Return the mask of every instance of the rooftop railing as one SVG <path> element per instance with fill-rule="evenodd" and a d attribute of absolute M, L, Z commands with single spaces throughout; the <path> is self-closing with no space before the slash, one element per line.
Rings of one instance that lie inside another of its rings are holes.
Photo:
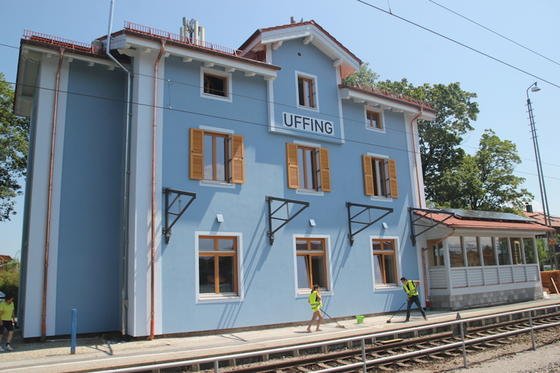
<path fill-rule="evenodd" d="M 62 47 L 76 51 L 79 51 L 91 53 L 98 53 L 98 48 L 89 43 L 75 41 L 48 34 L 33 31 L 29 30 L 24 30 L 23 38 L 26 40 L 37 41 L 43 43 Z"/>
<path fill-rule="evenodd" d="M 237 56 L 241 55 L 241 51 L 239 50 L 223 46 L 218 44 L 200 40 L 196 40 L 173 33 L 155 28 L 127 21 L 125 21 L 124 28 L 131 31 L 145 35 L 163 39 L 184 45 L 193 46 L 225 54 Z"/>

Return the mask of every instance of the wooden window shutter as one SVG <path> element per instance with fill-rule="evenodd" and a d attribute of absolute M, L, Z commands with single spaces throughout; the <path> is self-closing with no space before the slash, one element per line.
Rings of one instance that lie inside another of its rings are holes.
<path fill-rule="evenodd" d="M 298 166 L 297 149 L 297 145 L 292 143 L 286 143 L 286 160 L 287 170 L 288 184 L 288 188 L 295 189 L 299 188 L 298 177 L 298 172 L 299 174 Z"/>
<path fill-rule="evenodd" d="M 393 198 L 398 198 L 398 187 L 397 174 L 396 161 L 394 160 L 388 160 L 388 172 L 389 180 L 390 192 L 390 196 Z"/>
<path fill-rule="evenodd" d="M 243 136 L 239 135 L 233 135 L 231 143 L 232 143 L 231 168 L 231 183 L 242 184 L 244 181 L 244 149 Z"/>
<path fill-rule="evenodd" d="M 321 186 L 321 190 L 325 192 L 330 192 L 331 190 L 330 168 L 329 163 L 329 156 L 328 149 L 324 148 L 320 148 L 320 164 Z"/>
<path fill-rule="evenodd" d="M 203 158 L 204 151 L 203 147 L 204 141 L 204 131 L 200 129 L 190 128 L 190 150 L 189 173 L 189 178 L 197 180 L 202 180 L 204 177 L 204 156 Z"/>
<path fill-rule="evenodd" d="M 373 177 L 372 160 L 372 156 L 362 155 L 363 174 L 364 182 L 364 192 L 366 196 L 370 196 L 374 195 L 374 182 Z"/>

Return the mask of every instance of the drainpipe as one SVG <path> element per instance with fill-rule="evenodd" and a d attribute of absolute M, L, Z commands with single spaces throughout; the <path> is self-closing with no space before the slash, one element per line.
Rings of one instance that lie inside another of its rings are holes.
<path fill-rule="evenodd" d="M 52 114 L 51 137 L 49 164 L 48 190 L 47 197 L 46 224 L 45 229 L 43 279 L 42 299 L 41 318 L 41 338 L 43 341 L 46 337 L 47 296 L 48 286 L 48 271 L 50 243 L 51 220 L 52 210 L 52 200 L 54 165 L 54 161 L 56 146 L 56 135 L 58 116 L 58 106 L 61 70 L 65 49 L 61 48 L 59 52 L 59 59 L 56 73 Z"/>
<path fill-rule="evenodd" d="M 129 196 L 130 174 L 130 147 L 131 113 L 132 73 L 119 62 L 111 53 L 111 43 L 112 23 L 114 7 L 114 0 L 110 1 L 110 13 L 108 25 L 107 43 L 105 51 L 107 56 L 122 70 L 127 74 L 126 114 L 126 118 L 124 142 L 125 148 L 123 158 L 124 167 L 123 176 L 123 200 L 121 222 L 122 220 L 122 238 L 123 246 L 121 290 L 121 334 L 125 335 L 127 331 L 128 288 L 128 261 L 129 241 L 128 237 L 129 225 Z"/>
<path fill-rule="evenodd" d="M 157 116 L 158 94 L 158 77 L 160 61 L 165 52 L 165 41 L 161 39 L 161 45 L 159 53 L 154 62 L 153 75 L 153 110 L 152 133 L 152 142 L 151 189 L 151 227 L 150 231 L 151 235 L 150 254 L 150 334 L 149 339 L 153 339 L 155 332 L 155 270 L 156 238 L 156 229 L 155 225 L 156 221 L 156 177 L 157 147 Z"/>

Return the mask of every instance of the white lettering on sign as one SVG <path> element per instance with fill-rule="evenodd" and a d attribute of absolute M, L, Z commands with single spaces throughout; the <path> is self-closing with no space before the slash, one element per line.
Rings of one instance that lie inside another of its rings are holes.
<path fill-rule="evenodd" d="M 291 113 L 283 112 L 283 125 L 286 127 L 304 131 L 312 133 L 328 135 L 334 136 L 334 125 L 331 121 L 308 117 Z"/>

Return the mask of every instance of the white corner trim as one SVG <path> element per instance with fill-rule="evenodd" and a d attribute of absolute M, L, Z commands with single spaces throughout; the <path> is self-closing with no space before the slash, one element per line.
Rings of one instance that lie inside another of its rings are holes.
<path fill-rule="evenodd" d="M 233 97 L 232 99 L 233 83 L 232 78 L 232 74 L 227 72 L 215 69 L 200 66 L 200 97 L 226 102 L 232 103 Z M 222 96 L 206 93 L 204 91 L 204 74 L 206 73 L 222 77 L 226 79 L 227 83 L 227 96 Z"/>
<path fill-rule="evenodd" d="M 194 273 L 195 295 L 195 304 L 206 303 L 220 303 L 243 302 L 244 298 L 244 278 L 243 255 L 243 234 L 239 232 L 227 232 L 205 231 L 194 231 L 194 242 L 194 257 L 195 269 Z M 230 236 L 237 237 L 237 260 L 238 282 L 238 295 L 230 295 L 226 294 L 222 295 L 201 295 L 199 292 L 199 236 L 213 236 L 217 237 L 226 236 Z"/>
<path fill-rule="evenodd" d="M 296 107 L 299 109 L 311 111 L 316 112 L 320 112 L 318 82 L 318 76 L 296 70 L 294 71 L 295 77 L 295 91 Z M 313 81 L 315 96 L 315 102 L 316 106 L 314 108 L 312 107 L 303 106 L 299 104 L 299 89 L 298 78 L 300 76 L 305 78 L 312 79 Z"/>

